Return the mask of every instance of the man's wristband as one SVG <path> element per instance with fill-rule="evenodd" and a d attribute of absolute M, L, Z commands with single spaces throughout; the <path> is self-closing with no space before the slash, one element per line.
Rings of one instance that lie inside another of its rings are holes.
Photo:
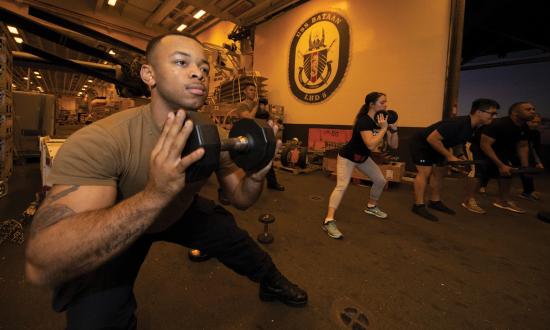
<path fill-rule="evenodd" d="M 398 131 L 397 127 L 396 129 L 389 128 L 389 131 L 392 133 L 397 133 Z"/>

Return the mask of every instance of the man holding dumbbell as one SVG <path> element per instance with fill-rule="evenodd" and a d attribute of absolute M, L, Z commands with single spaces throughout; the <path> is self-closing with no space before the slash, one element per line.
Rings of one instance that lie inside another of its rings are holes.
<path fill-rule="evenodd" d="M 490 123 L 500 106 L 496 101 L 489 99 L 478 99 L 473 102 L 469 116 L 458 116 L 451 120 L 440 121 L 418 132 L 411 140 L 410 147 L 413 161 L 417 169 L 417 175 L 414 182 L 414 188 L 415 202 L 412 208 L 414 213 L 430 221 L 438 221 L 437 217 L 429 212 L 425 206 L 424 199 L 426 186 L 429 181 L 431 197 L 428 206 L 435 210 L 449 214 L 455 214 L 455 212 L 443 203 L 440 195 L 442 180 L 446 170 L 445 162 L 460 160 L 452 154 L 450 149 L 464 143 L 472 138 L 476 128 Z"/>
<path fill-rule="evenodd" d="M 49 179 L 54 183 L 48 195 L 34 217 L 26 253 L 26 272 L 29 282 L 54 288 L 53 308 L 57 311 L 67 311 L 67 329 L 136 328 L 134 282 L 151 245 L 157 241 L 167 241 L 203 250 L 236 272 L 260 283 L 260 299 L 265 300 L 278 299 L 289 305 L 300 306 L 307 304 L 307 294 L 280 273 L 268 255 L 236 224 L 232 214 L 197 194 L 207 180 L 187 181 L 186 171 L 197 162 L 209 156 L 203 147 L 181 156 L 190 135 L 195 134 L 193 121 L 186 120 L 186 112 L 195 111 L 203 105 L 208 93 L 209 65 L 201 43 L 192 37 L 179 33 L 169 33 L 152 39 L 147 46 L 147 64 L 142 66 L 141 79 L 151 88 L 151 104 L 119 112 L 84 128 L 73 134 L 59 151 Z M 245 210 L 259 198 L 264 178 L 272 163 L 253 173 L 246 173 L 235 166 L 225 151 L 221 153 L 216 172 L 220 184 L 229 192 L 232 205 Z"/>
<path fill-rule="evenodd" d="M 240 118 L 255 118 L 260 119 L 269 120 L 270 116 L 268 109 L 267 111 L 268 100 L 265 98 L 256 99 L 257 93 L 257 89 L 255 85 L 251 83 L 245 84 L 244 92 L 245 100 L 240 103 L 238 110 L 238 114 Z M 266 176 L 268 189 L 283 191 L 285 190 L 285 187 L 278 183 L 273 166 Z"/>
<path fill-rule="evenodd" d="M 515 166 L 529 167 L 528 154 L 529 150 L 528 143 L 528 127 L 526 123 L 535 117 L 535 107 L 529 102 L 516 102 L 509 109 L 508 116 L 496 119 L 492 123 L 481 130 L 470 147 L 475 159 L 483 160 L 483 163 L 475 167 L 476 177 L 482 182 L 486 182 L 491 178 L 497 178 L 499 187 L 499 199 L 492 204 L 496 207 L 517 213 L 526 213 L 510 199 L 511 179 Z M 463 206 L 471 211 L 477 212 L 467 207 L 467 203 L 473 200 L 480 183 L 476 182 L 469 185 Z M 479 209 L 477 213 L 484 213 L 484 209 Z M 519 164 L 516 163 L 519 157 Z"/>

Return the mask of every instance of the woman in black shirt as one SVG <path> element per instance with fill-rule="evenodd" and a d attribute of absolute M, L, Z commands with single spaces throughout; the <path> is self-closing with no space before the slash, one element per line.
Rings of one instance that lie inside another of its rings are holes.
<path fill-rule="evenodd" d="M 383 140 L 386 135 L 388 143 L 392 148 L 397 148 L 397 128 L 395 124 L 388 125 L 387 118 L 383 115 L 374 118 L 376 112 L 380 110 L 386 110 L 387 99 L 385 93 L 371 92 L 365 98 L 365 103 L 356 116 L 351 139 L 340 151 L 337 160 L 337 184 L 330 197 L 327 215 L 322 227 L 330 237 L 337 239 L 343 237 L 342 233 L 337 228 L 334 215 L 349 184 L 352 173 L 355 167 L 368 176 L 373 183 L 370 192 L 370 199 L 364 212 L 381 218 L 386 218 L 387 214 L 378 208 L 377 203 L 386 184 L 386 180 L 379 167 L 370 157 L 371 153 Z"/>

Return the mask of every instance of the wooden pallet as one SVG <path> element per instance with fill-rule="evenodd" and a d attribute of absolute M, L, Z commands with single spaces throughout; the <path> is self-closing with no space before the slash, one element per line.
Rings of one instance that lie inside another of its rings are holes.
<path fill-rule="evenodd" d="M 321 166 L 312 164 L 310 164 L 305 168 L 295 167 L 291 167 L 283 166 L 279 161 L 274 161 L 273 166 L 273 167 L 277 169 L 286 171 L 291 173 L 295 175 L 300 174 L 305 174 L 313 172 L 321 169 Z"/>

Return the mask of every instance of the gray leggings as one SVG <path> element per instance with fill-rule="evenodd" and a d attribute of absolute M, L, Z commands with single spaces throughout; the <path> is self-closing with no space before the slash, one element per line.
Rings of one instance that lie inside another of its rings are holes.
<path fill-rule="evenodd" d="M 370 199 L 377 201 L 380 197 L 387 182 L 382 173 L 379 167 L 370 157 L 364 162 L 358 164 L 338 155 L 337 160 L 337 184 L 330 197 L 329 203 L 329 207 L 337 209 L 349 184 L 353 170 L 356 167 L 362 172 L 369 177 L 373 184 L 370 191 Z"/>

